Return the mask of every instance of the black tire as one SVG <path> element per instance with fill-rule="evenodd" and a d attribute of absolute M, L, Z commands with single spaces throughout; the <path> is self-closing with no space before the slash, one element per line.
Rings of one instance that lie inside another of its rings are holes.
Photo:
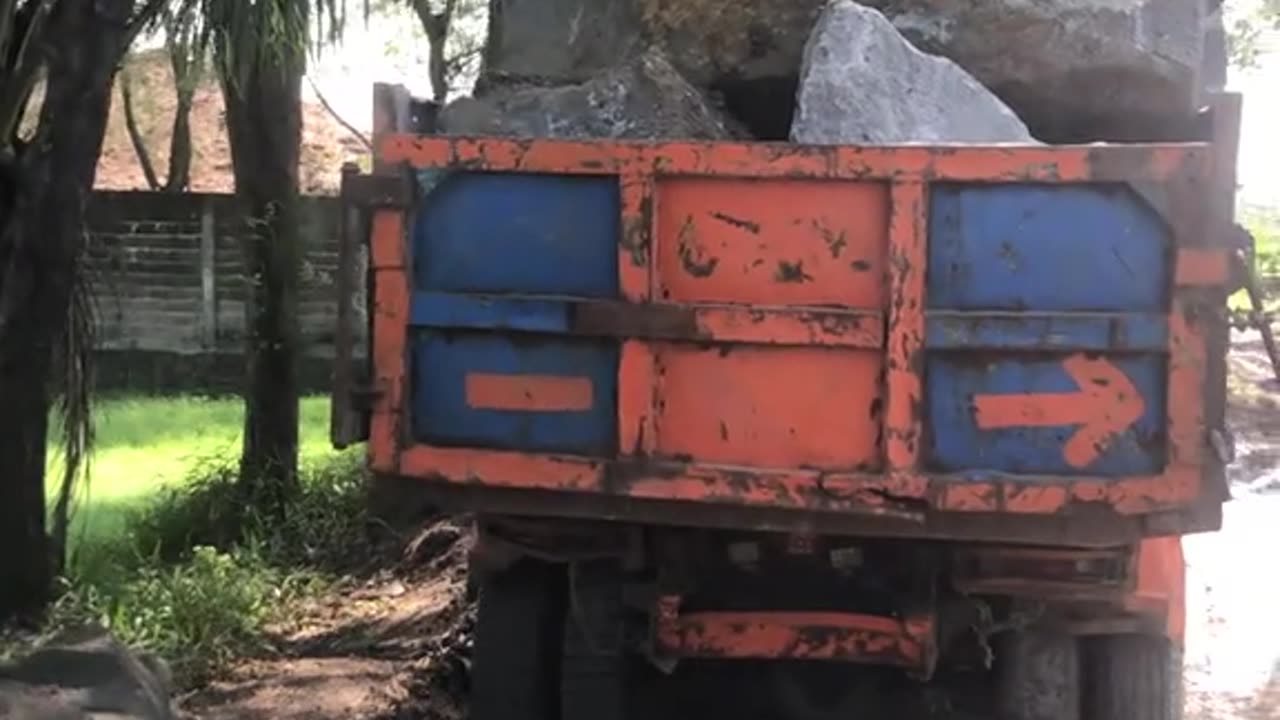
<path fill-rule="evenodd" d="M 996 662 L 996 696 L 998 716 L 1003 720 L 1081 720 L 1081 682 L 1079 644 L 1074 636 L 1047 630 L 1030 629 L 1025 631 L 1006 633 L 998 638 Z M 1097 720 L 1091 716 L 1085 715 L 1088 720 Z"/>
<path fill-rule="evenodd" d="M 559 720 L 558 688 L 560 647 L 564 623 L 564 574 L 562 568 L 526 559 L 504 570 L 485 574 L 480 588 L 474 644 L 469 719 L 474 720 Z"/>
<path fill-rule="evenodd" d="M 1182 654 L 1167 638 L 1132 634 L 1094 637 L 1085 642 L 1085 678 L 1084 717 L 1090 720 L 1181 720 L 1183 712 Z"/>
<path fill-rule="evenodd" d="M 616 562 L 609 561 L 579 562 L 570 573 L 568 608 L 564 629 L 561 671 L 561 720 L 625 720 L 627 704 L 627 684 L 629 665 L 625 644 L 626 622 L 622 596 L 623 576 Z"/>

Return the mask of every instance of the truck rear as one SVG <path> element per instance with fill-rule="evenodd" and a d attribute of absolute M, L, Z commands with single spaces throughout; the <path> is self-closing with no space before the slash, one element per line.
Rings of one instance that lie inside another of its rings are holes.
<path fill-rule="evenodd" d="M 1180 535 L 1218 528 L 1230 445 L 1224 422 L 1227 285 L 1238 99 L 1217 102 L 1211 139 L 1175 145 L 815 147 L 761 144 L 428 138 L 386 112 L 377 122 L 375 172 L 345 176 L 346 232 L 334 408 L 336 444 L 368 440 L 369 465 L 378 477 L 414 482 L 439 502 L 476 514 L 478 533 L 471 567 L 481 589 L 471 689 L 475 720 L 598 720 L 673 716 L 818 718 L 960 712 L 1025 720 L 1162 720 L 1179 717 L 1184 588 Z M 363 369 L 351 293 L 368 284 L 368 365 Z"/>

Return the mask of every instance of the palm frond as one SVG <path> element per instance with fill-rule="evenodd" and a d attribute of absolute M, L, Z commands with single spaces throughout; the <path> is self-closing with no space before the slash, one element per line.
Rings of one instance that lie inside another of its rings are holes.
<path fill-rule="evenodd" d="M 324 47 L 338 41 L 346 24 L 346 0 L 200 0 L 200 15 L 209 28 L 220 75 L 224 81 L 233 84 L 244 82 L 252 69 L 265 65 L 281 66 L 302 63 L 317 56 Z"/>
<path fill-rule="evenodd" d="M 90 478 L 90 459 L 96 432 L 92 411 L 93 383 L 93 349 L 96 343 L 97 315 L 93 279 L 87 266 L 87 241 L 73 269 L 71 299 L 61 337 L 55 347 L 54 370 L 52 378 L 58 427 L 59 446 L 64 464 L 52 516 L 52 537 L 58 562 L 66 562 L 69 532 L 77 498 L 87 495 Z"/>

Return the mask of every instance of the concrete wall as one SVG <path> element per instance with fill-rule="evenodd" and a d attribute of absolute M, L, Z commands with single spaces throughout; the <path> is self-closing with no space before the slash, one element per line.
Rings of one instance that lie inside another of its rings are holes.
<path fill-rule="evenodd" d="M 93 195 L 88 213 L 90 273 L 94 283 L 99 323 L 99 387 L 153 390 L 236 390 L 243 381 L 243 354 L 247 313 L 242 241 L 246 228 L 231 196 L 216 194 L 165 194 L 142 192 L 98 192 Z M 313 390 L 323 389 L 332 355 L 336 312 L 335 277 L 340 209 L 336 198 L 308 197 L 303 200 L 303 258 L 300 317 L 305 360 L 304 381 Z"/>

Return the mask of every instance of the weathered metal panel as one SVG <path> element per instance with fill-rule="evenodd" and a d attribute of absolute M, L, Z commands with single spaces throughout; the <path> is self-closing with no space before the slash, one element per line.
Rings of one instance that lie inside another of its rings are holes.
<path fill-rule="evenodd" d="M 882 372 L 881 355 L 873 352 L 807 347 L 766 348 L 742 346 L 731 349 L 665 344 L 657 348 L 656 357 L 662 376 L 658 396 L 656 452 L 663 457 L 690 457 L 705 462 L 764 467 L 800 466 L 823 469 L 880 468 L 880 441 L 884 405 L 880 379 Z"/>
<path fill-rule="evenodd" d="M 1166 453 L 1165 410 L 1166 365 L 1161 355 L 1116 356 L 1058 355 L 971 355 L 958 353 L 933 356 L 928 360 L 928 397 L 929 457 L 931 469 L 948 472 L 986 471 L 1045 476 L 1090 474 L 1105 476 L 1154 474 L 1164 470 Z"/>
<path fill-rule="evenodd" d="M 617 245 L 620 223 L 620 193 L 616 179 L 528 174 L 459 173 L 443 178 L 427 195 L 417 213 L 413 239 L 415 285 L 418 290 L 575 295 L 590 297 L 616 297 L 619 292 Z"/>
<path fill-rule="evenodd" d="M 409 163 L 427 194 L 412 214 L 378 211 L 374 229 L 376 398 L 370 460 L 377 470 L 475 490 L 479 504 L 529 501 L 530 512 L 588 512 L 622 518 L 669 514 L 695 524 L 701 510 L 731 525 L 758 512 L 795 516 L 799 526 L 843 517 L 847 531 L 935 537 L 957 535 L 955 517 L 968 515 L 967 536 L 997 538 L 1026 518 L 1044 518 L 1042 542 L 1092 544 L 1195 525 L 1192 509 L 1205 501 L 1205 331 L 1213 319 L 1198 306 L 1208 287 L 1223 283 L 1215 248 L 1200 244 L 1198 182 L 1207 175 L 1209 152 L 1204 146 L 1052 148 L 813 148 L 742 145 L 428 139 L 388 136 L 379 149 L 384 163 Z M 1180 198 L 1176 210 L 1152 204 L 1116 182 L 1142 182 Z M 1079 505 L 1108 506 L 1111 520 L 1081 531 Z"/>
<path fill-rule="evenodd" d="M 932 308 L 955 310 L 999 310 L 1168 312 L 1172 243 L 1160 218 L 1126 187 L 1118 185 L 966 185 L 942 184 L 930 189 L 928 306 Z"/>
<path fill-rule="evenodd" d="M 882 304 L 889 219 L 887 186 L 883 183 L 819 182 L 792 180 L 759 181 L 718 178 L 681 178 L 659 180 L 656 192 L 658 285 L 662 299 L 681 302 L 755 303 L 773 305 L 835 305 L 856 308 L 877 308 Z"/>
<path fill-rule="evenodd" d="M 414 436 L 420 442 L 538 452 L 561 452 L 603 456 L 617 451 L 617 348 L 607 343 L 540 336 L 506 337 L 494 334 L 447 334 L 428 330 L 417 338 L 414 349 L 414 380 L 412 413 Z"/>

